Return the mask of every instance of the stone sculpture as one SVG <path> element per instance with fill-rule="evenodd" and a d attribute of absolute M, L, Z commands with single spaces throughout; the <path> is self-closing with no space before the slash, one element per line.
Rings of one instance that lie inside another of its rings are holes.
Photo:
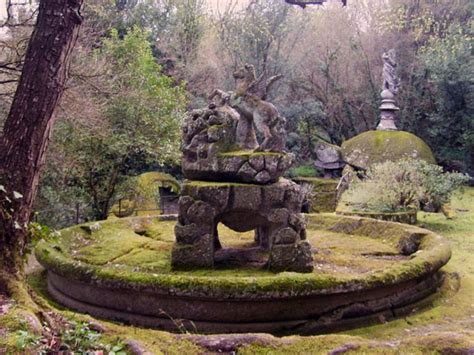
<path fill-rule="evenodd" d="M 285 120 L 278 112 L 274 105 L 264 100 L 271 86 L 280 76 L 275 76 L 268 79 L 262 74 L 257 80 L 253 66 L 245 65 L 233 74 L 236 81 L 236 88 L 234 92 L 229 93 L 216 89 L 209 97 L 212 101 L 207 109 L 196 110 L 191 112 L 186 119 L 183 126 L 183 157 L 182 166 L 185 177 L 189 179 L 200 180 L 225 181 L 231 178 L 239 182 L 251 182 L 260 184 L 275 183 L 291 165 L 294 156 L 284 152 L 286 134 L 284 126 Z M 263 142 L 259 144 L 256 137 L 255 128 L 263 135 Z"/>
<path fill-rule="evenodd" d="M 340 147 L 331 144 L 325 143 L 321 143 L 316 146 L 315 153 L 317 157 L 315 164 L 316 167 L 324 170 L 324 178 L 330 179 L 337 177 L 344 167 L 345 163 L 342 157 L 341 151 Z"/>
<path fill-rule="evenodd" d="M 384 53 L 382 57 L 384 62 L 383 69 L 383 84 L 381 96 L 382 100 L 382 105 L 380 106 L 381 114 L 380 124 L 377 126 L 377 130 L 390 130 L 394 131 L 398 130 L 395 123 L 395 114 L 399 109 L 396 105 L 395 97 L 398 93 L 400 85 L 400 81 L 396 74 L 396 69 L 397 65 L 396 60 L 395 50 L 391 49 L 386 53 Z"/>
<path fill-rule="evenodd" d="M 268 79 L 264 72 L 260 77 L 256 77 L 254 66 L 246 64 L 241 68 L 234 72 L 233 76 L 236 81 L 236 88 L 234 92 L 228 93 L 218 89 L 214 90 L 209 99 L 219 98 L 217 105 L 229 104 L 233 108 L 237 110 L 241 117 L 241 121 L 237 132 L 237 139 L 241 146 L 260 151 L 283 152 L 285 145 L 285 127 L 286 120 L 280 116 L 278 111 L 274 105 L 265 100 L 268 93 L 274 82 L 281 78 L 281 75 L 273 76 Z M 256 140 L 254 126 L 263 136 L 263 142 L 259 145 Z"/>
<path fill-rule="evenodd" d="M 237 88 L 231 94 L 217 89 L 210 96 L 212 101 L 207 108 L 193 111 L 188 114 L 183 125 L 182 166 L 184 175 L 188 180 L 184 183 L 179 201 L 179 217 L 175 229 L 176 241 L 172 254 L 172 264 L 174 268 L 214 267 L 215 253 L 221 249 L 217 227 L 220 222 L 238 232 L 255 231 L 255 240 L 258 247 L 269 251 L 268 268 L 276 272 L 284 271 L 309 272 L 313 271 L 313 259 L 310 245 L 306 240 L 305 221 L 301 211 L 304 196 L 297 184 L 281 177 L 291 164 L 293 157 L 284 151 L 285 137 L 284 120 L 273 105 L 265 100 L 269 87 L 278 77 L 266 79 L 262 76 L 257 79 L 252 66 L 246 65 L 234 73 Z M 263 134 L 263 141 L 259 145 L 254 128 Z"/>
<path fill-rule="evenodd" d="M 387 90 L 391 92 L 394 96 L 398 94 L 399 89 L 400 85 L 400 81 L 396 74 L 396 70 L 397 66 L 395 50 L 392 49 L 387 52 L 382 54 L 382 58 L 384 62 L 383 69 L 383 90 Z"/>

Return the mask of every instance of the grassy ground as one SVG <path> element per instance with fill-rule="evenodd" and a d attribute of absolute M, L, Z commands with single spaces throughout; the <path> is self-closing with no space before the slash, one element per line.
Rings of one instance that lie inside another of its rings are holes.
<path fill-rule="evenodd" d="M 201 336 L 185 333 L 177 335 L 164 332 L 137 328 L 96 320 L 90 317 L 65 310 L 48 299 L 45 290 L 44 275 L 38 271 L 31 274 L 30 282 L 39 295 L 38 299 L 67 319 L 72 319 L 77 323 L 90 322 L 93 329 L 99 329 L 100 337 L 99 341 L 105 349 L 108 344 L 117 345 L 129 353 L 132 349 L 143 348 L 151 353 L 182 354 L 230 352 L 235 351 L 240 354 L 338 354 L 342 353 L 369 354 L 469 354 L 474 352 L 474 188 L 468 188 L 461 197 L 454 198 L 453 204 L 458 216 L 453 220 L 448 220 L 441 214 L 423 213 L 419 215 L 419 224 L 444 236 L 451 242 L 453 253 L 452 259 L 444 269 L 447 275 L 447 279 L 441 291 L 428 306 L 409 316 L 392 321 L 358 329 L 334 334 L 304 337 L 297 336 L 278 338 L 267 335 L 255 335 Z M 2 302 L 0 297 L 0 354 L 2 347 L 12 353 L 22 349 L 18 339 L 22 340 L 19 329 L 29 330 L 21 320 L 21 315 L 14 312 L 15 305 L 7 305 L 8 310 L 2 315 Z"/>

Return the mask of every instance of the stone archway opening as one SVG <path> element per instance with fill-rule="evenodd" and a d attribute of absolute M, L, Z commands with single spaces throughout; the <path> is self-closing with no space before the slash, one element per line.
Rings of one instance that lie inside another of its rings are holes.
<path fill-rule="evenodd" d="M 219 268 L 233 267 L 256 268 L 266 268 L 269 257 L 269 242 L 259 237 L 265 234 L 263 230 L 267 221 L 264 216 L 260 215 L 254 211 L 242 210 L 223 214 L 216 217 L 214 232 L 214 241 L 215 251 L 214 258 L 215 266 Z"/>

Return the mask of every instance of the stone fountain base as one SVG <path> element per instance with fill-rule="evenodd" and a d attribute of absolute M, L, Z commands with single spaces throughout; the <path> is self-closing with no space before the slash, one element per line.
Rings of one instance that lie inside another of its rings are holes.
<path fill-rule="evenodd" d="M 48 271 L 48 290 L 54 299 L 67 307 L 99 317 L 131 324 L 180 332 L 213 333 L 266 332 L 280 335 L 289 334 L 312 334 L 382 322 L 404 315 L 429 303 L 430 298 L 444 281 L 440 268 L 447 263 L 451 255 L 448 243 L 441 237 L 427 230 L 397 223 L 354 217 L 324 215 L 308 215 L 307 240 L 318 248 L 312 250 L 314 269 L 313 273 L 269 272 L 265 264 L 269 253 L 256 244 L 251 233 L 237 234 L 223 227 L 219 229 L 223 248 L 216 253 L 215 268 L 184 271 L 172 271 L 169 255 L 174 242 L 173 227 L 176 222 L 162 220 L 166 217 L 137 217 L 77 226 L 62 231 L 61 239 L 56 242 L 40 242 L 35 250 L 36 257 Z M 237 267 L 225 259 L 230 255 L 239 262 Z"/>
<path fill-rule="evenodd" d="M 261 248 L 269 251 L 268 268 L 274 272 L 288 271 L 303 272 L 311 272 L 313 268 L 313 261 L 311 247 L 306 240 L 305 222 L 304 217 L 300 212 L 301 208 L 301 192 L 297 184 L 281 178 L 277 183 L 266 185 L 258 185 L 234 183 L 189 181 L 184 184 L 182 194 L 179 201 L 180 212 L 178 222 L 175 228 L 176 241 L 172 254 L 172 264 L 175 269 L 198 268 L 210 268 L 214 266 L 215 252 L 221 249 L 217 227 L 220 222 L 235 231 L 241 232 L 256 231 L 256 241 Z"/>

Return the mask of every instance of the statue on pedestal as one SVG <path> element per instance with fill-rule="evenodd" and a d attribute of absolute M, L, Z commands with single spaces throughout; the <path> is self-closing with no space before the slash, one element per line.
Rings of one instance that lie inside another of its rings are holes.
<path fill-rule="evenodd" d="M 382 55 L 384 63 L 383 70 L 383 84 L 381 96 L 382 100 L 382 105 L 380 106 L 381 114 L 381 119 L 377 128 L 377 130 L 398 130 L 395 123 L 395 114 L 399 109 L 396 105 L 395 97 L 398 93 L 400 85 L 400 80 L 396 74 L 396 70 L 397 66 L 395 50 L 392 49 Z"/>
<path fill-rule="evenodd" d="M 276 272 L 289 271 L 310 273 L 313 269 L 313 258 L 310 245 L 306 239 L 306 228 L 305 219 L 301 212 L 304 195 L 299 185 L 281 177 L 291 165 L 294 156 L 285 152 L 285 120 L 274 106 L 265 100 L 269 88 L 280 76 L 268 78 L 264 75 L 257 78 L 253 66 L 245 65 L 233 74 L 237 84 L 234 92 L 229 93 L 216 89 L 210 96 L 211 102 L 207 108 L 191 111 L 183 123 L 182 167 L 185 178 L 179 203 L 179 215 L 175 230 L 176 241 L 172 254 L 172 264 L 174 268 L 214 267 L 217 260 L 225 259 L 227 250 L 220 245 L 217 225 L 221 223 L 237 232 L 255 231 L 255 249 L 268 251 L 267 269 Z M 261 133 L 263 140 L 259 144 L 255 130 Z"/>

